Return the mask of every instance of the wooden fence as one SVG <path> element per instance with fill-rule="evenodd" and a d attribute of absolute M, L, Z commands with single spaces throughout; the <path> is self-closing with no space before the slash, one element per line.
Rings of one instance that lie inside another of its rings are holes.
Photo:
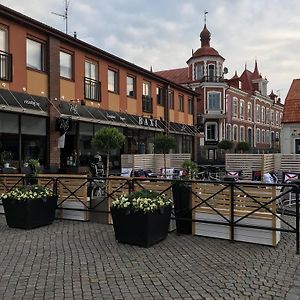
<path fill-rule="evenodd" d="M 292 154 L 288 155 L 284 154 L 226 154 L 225 159 L 226 171 L 243 171 L 243 178 L 251 180 L 253 171 L 258 171 L 262 174 L 266 173 L 272 170 L 275 170 L 281 180 L 282 172 L 289 172 L 300 173 L 300 154 Z"/>
<path fill-rule="evenodd" d="M 164 161 L 163 154 L 125 154 L 121 156 L 121 166 L 122 168 L 145 169 L 143 170 L 150 169 L 156 173 L 160 173 L 160 168 L 164 168 Z M 191 154 L 166 154 L 166 163 L 168 168 L 172 167 L 173 168 L 180 168 L 183 162 L 187 160 L 191 160 Z"/>

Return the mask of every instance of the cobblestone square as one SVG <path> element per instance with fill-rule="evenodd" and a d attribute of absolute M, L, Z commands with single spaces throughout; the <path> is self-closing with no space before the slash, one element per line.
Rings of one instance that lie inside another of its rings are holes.
<path fill-rule="evenodd" d="M 144 248 L 116 243 L 112 226 L 88 222 L 65 221 L 55 220 L 52 225 L 28 231 L 9 228 L 6 224 L 4 215 L 0 215 L 0 230 L 1 234 L 0 247 L 0 299 L 286 299 L 300 299 L 300 288 L 299 256 L 295 255 L 295 237 L 290 234 L 282 234 L 282 238 L 277 248 L 222 240 L 184 235 L 178 236 L 174 233 L 170 233 L 166 240 L 149 248 Z"/>

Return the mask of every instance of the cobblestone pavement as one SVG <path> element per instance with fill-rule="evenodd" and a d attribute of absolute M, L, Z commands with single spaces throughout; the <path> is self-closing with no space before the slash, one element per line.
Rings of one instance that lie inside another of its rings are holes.
<path fill-rule="evenodd" d="M 57 220 L 51 225 L 29 231 L 7 228 L 4 215 L 0 215 L 0 298 L 6 299 L 136 299 L 297 299 L 297 283 L 300 277 L 295 276 L 297 268 L 299 270 L 299 256 L 295 256 L 295 237 L 289 234 L 283 234 L 282 239 L 277 248 L 243 243 L 232 243 L 228 241 L 183 235 L 178 237 L 175 233 L 169 234 L 167 239 L 147 249 L 123 244 L 118 244 L 115 240 L 112 226 L 99 224 Z"/>

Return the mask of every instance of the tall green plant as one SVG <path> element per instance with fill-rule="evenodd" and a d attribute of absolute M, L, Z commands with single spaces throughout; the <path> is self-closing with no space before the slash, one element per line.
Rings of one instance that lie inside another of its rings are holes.
<path fill-rule="evenodd" d="M 226 153 L 228 151 L 226 150 L 230 150 L 232 149 L 234 145 L 232 144 L 234 143 L 228 140 L 223 140 L 218 143 L 218 148 L 221 149 L 225 150 Z"/>
<path fill-rule="evenodd" d="M 107 155 L 106 177 L 110 176 L 109 175 L 109 166 L 110 154 L 112 150 L 119 149 L 123 146 L 125 140 L 125 136 L 118 130 L 116 128 L 110 127 L 105 127 L 105 128 L 98 130 L 92 140 L 92 146 L 96 148 L 99 152 L 104 153 Z"/>
<path fill-rule="evenodd" d="M 196 162 L 189 160 L 183 162 L 182 167 L 183 168 L 187 170 L 187 175 L 189 180 L 195 179 L 198 172 L 198 166 Z"/>
<path fill-rule="evenodd" d="M 236 146 L 236 151 L 243 153 L 250 150 L 250 145 L 246 142 L 239 142 Z"/>
<path fill-rule="evenodd" d="M 155 137 L 154 146 L 155 144 L 155 152 L 162 153 L 163 153 L 164 161 L 164 167 L 165 173 L 164 171 L 164 176 L 166 179 L 166 154 L 169 153 L 170 150 L 176 147 L 176 142 L 174 138 L 168 135 L 160 134 Z"/>

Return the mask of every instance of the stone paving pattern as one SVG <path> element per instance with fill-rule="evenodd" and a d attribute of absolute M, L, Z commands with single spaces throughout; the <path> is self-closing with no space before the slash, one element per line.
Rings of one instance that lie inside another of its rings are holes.
<path fill-rule="evenodd" d="M 6 299 L 127 299 L 286 299 L 298 299 L 297 282 L 300 278 L 295 275 L 299 266 L 299 256 L 295 255 L 295 236 L 290 234 L 283 234 L 282 239 L 277 248 L 215 239 L 183 235 L 178 236 L 174 233 L 169 234 L 167 239 L 149 248 L 143 248 L 122 244 L 118 244 L 115 240 L 112 226 L 88 222 L 64 221 L 56 220 L 52 225 L 35 229 L 30 231 L 7 228 L 4 215 L 0 215 L 0 299 Z"/>

